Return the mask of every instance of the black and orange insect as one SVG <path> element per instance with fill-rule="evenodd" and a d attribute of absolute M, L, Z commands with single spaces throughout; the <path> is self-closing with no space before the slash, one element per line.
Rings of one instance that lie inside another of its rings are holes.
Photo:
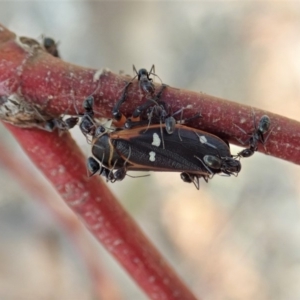
<path fill-rule="evenodd" d="M 161 122 L 162 118 L 160 114 L 151 116 L 151 125 L 146 118 L 147 125 L 140 123 L 144 120 L 139 121 L 128 129 L 125 127 L 112 129 L 110 126 L 101 125 L 97 125 L 93 117 L 92 110 L 93 102 L 90 98 L 86 98 L 83 105 L 85 113 L 81 121 L 80 127 L 83 133 L 91 136 L 92 153 L 93 157 L 88 158 L 87 165 L 91 175 L 98 173 L 104 175 L 108 181 L 114 182 L 118 180 L 123 180 L 128 171 L 149 171 L 172 172 L 180 172 L 182 180 L 186 182 L 193 182 L 198 189 L 199 187 L 199 179 L 203 178 L 207 180 L 213 177 L 215 174 L 220 173 L 227 175 L 237 175 L 241 169 L 240 161 L 236 159 L 231 155 L 228 143 L 216 136 L 207 132 L 192 128 L 176 123 L 171 125 L 166 121 L 167 117 Z M 127 90 L 130 85 L 127 84 L 120 99 L 117 103 L 113 110 L 113 116 L 119 121 L 124 117 L 119 109 L 121 104 L 125 101 Z M 170 134 L 168 126 L 173 127 Z M 154 101 L 154 107 L 158 103 Z"/>

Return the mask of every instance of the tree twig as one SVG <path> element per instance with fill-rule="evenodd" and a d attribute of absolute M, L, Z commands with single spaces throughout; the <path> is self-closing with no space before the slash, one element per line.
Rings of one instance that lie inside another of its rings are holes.
<path fill-rule="evenodd" d="M 19 97 L 24 105 L 32 105 L 35 109 L 32 115 L 37 123 L 38 118 L 36 112 L 37 110 L 42 118 L 46 119 L 66 113 L 71 114 L 82 113 L 82 102 L 89 95 L 93 94 L 95 98 L 95 109 L 100 117 L 111 118 L 111 108 L 120 96 L 126 82 L 132 79 L 127 76 L 117 75 L 105 69 L 99 70 L 94 70 L 73 65 L 56 58 L 45 52 L 36 41 L 26 38 L 18 38 L 13 33 L 8 31 L 2 25 L 0 35 L 0 95 L 4 104 L 11 96 Z M 169 104 L 175 112 L 183 107 L 189 107 L 185 111 L 185 117 L 190 117 L 199 112 L 203 115 L 201 119 L 193 121 L 190 126 L 218 135 L 232 143 L 245 147 L 239 141 L 245 141 L 247 137 L 235 124 L 242 128 L 247 132 L 253 131 L 253 119 L 251 107 L 229 101 L 204 94 L 168 87 L 163 94 L 161 99 Z M 270 155 L 298 164 L 300 163 L 300 123 L 296 121 L 265 111 L 254 108 L 257 119 L 266 114 L 270 117 L 272 131 L 265 148 L 259 145 L 259 151 L 266 152 Z M 128 93 L 128 99 L 122 107 L 122 112 L 128 117 L 138 105 L 144 100 L 135 81 Z"/>

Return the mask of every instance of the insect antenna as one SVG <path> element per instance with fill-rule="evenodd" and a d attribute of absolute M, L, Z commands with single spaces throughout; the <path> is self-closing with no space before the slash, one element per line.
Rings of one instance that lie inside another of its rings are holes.
<path fill-rule="evenodd" d="M 151 174 L 141 175 L 135 176 L 127 174 L 125 175 L 131 178 L 136 178 L 149 177 L 150 175 Z"/>

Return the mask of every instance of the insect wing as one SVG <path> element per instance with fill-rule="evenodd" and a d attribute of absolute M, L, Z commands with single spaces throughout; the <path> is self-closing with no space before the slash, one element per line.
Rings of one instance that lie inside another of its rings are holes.
<path fill-rule="evenodd" d="M 128 169 L 135 170 L 173 171 L 180 172 L 194 172 L 200 174 L 208 174 L 209 172 L 200 160 L 207 154 L 226 153 L 226 156 L 230 155 L 227 145 L 220 139 L 214 136 L 204 132 L 196 130 L 198 134 L 206 137 L 208 143 L 212 143 L 213 147 L 199 141 L 199 138 L 194 129 L 191 129 L 181 125 L 176 125 L 174 133 L 170 135 L 166 133 L 164 125 L 157 124 L 157 125 L 129 130 L 118 131 L 111 134 L 111 140 L 114 148 L 123 159 L 128 161 Z"/>
<path fill-rule="evenodd" d="M 164 139 L 167 143 L 174 138 L 178 144 L 181 142 L 181 146 L 185 154 L 188 153 L 191 155 L 195 155 L 202 159 L 205 155 L 209 154 L 210 155 L 214 155 L 220 157 L 226 157 L 231 156 L 229 148 L 225 141 L 214 135 L 203 131 L 191 128 L 181 125 L 177 124 L 172 135 L 164 135 Z"/>

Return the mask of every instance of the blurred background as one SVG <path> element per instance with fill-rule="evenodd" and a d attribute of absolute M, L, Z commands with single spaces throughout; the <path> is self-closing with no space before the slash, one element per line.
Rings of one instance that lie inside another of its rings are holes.
<path fill-rule="evenodd" d="M 156 72 L 164 82 L 172 86 L 202 92 L 274 112 L 300 121 L 300 2 L 214 2 L 104 2 L 23 2 L 0 2 L 0 22 L 19 35 L 38 39 L 42 34 L 58 40 L 61 58 L 72 63 L 97 69 L 107 67 L 114 72 L 124 71 L 132 75 L 132 65 L 149 69 L 155 63 Z M 300 299 L 300 184 L 299 166 L 258 153 L 251 158 L 242 160 L 243 168 L 238 178 L 216 176 L 209 183 L 201 182 L 200 192 L 191 184 L 182 183 L 178 174 L 163 173 L 144 178 L 127 178 L 110 186 L 121 202 L 190 288 L 197 296 L 207 300 L 257 299 L 290 300 Z M 105 250 L 91 237 L 30 162 L 5 128 L 0 125 L 0 136 L 3 149 L 0 165 L 0 299 L 147 299 L 143 293 Z M 89 145 L 75 128 L 72 133 L 86 155 L 90 153 Z M 32 181 L 27 189 L 15 175 L 24 170 Z M 41 193 L 32 187 L 40 182 L 47 192 Z M 232 153 L 236 153 L 241 149 L 232 145 Z"/>

